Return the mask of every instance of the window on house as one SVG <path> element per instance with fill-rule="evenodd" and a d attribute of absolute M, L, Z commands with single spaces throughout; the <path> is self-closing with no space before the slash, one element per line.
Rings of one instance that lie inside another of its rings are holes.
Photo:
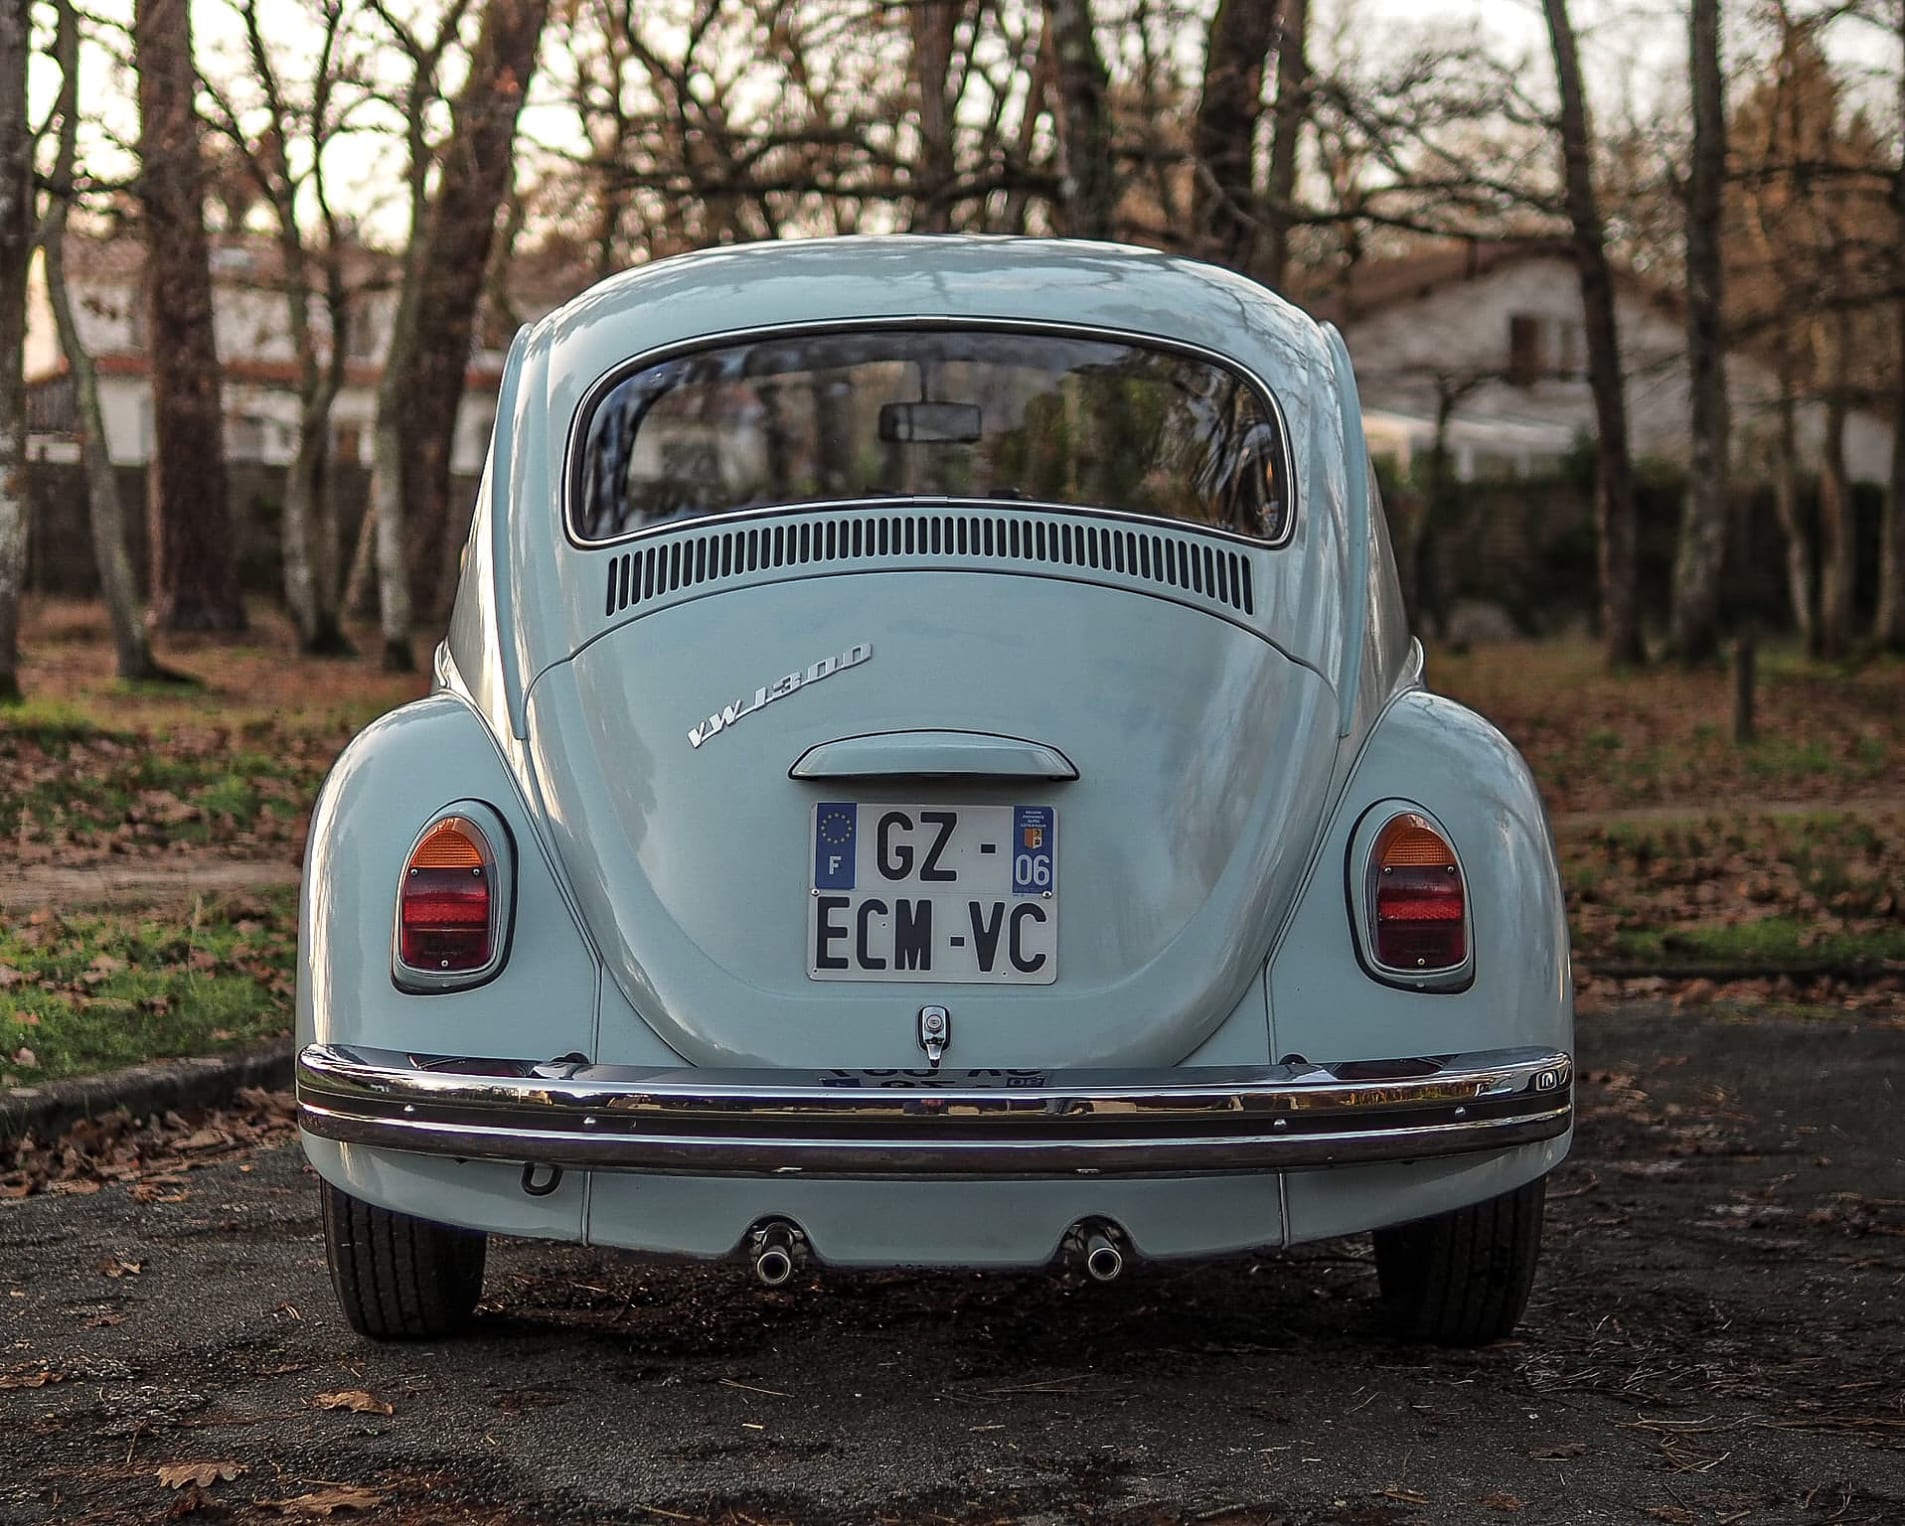
<path fill-rule="evenodd" d="M 1552 371 L 1558 378 L 1577 379 L 1585 375 L 1586 366 L 1585 327 L 1584 322 L 1561 318 L 1552 321 L 1553 338 L 1552 349 L 1553 354 Z"/>
<path fill-rule="evenodd" d="M 253 415 L 238 415 L 226 418 L 224 434 L 227 458 L 233 460 L 259 460 L 264 454 L 266 435 L 266 419 Z"/>
<path fill-rule="evenodd" d="M 355 360 L 367 360 L 376 358 L 379 340 L 376 313 L 368 301 L 360 301 L 352 304 L 348 324 L 346 348 L 347 358 Z"/>
<path fill-rule="evenodd" d="M 1510 314 L 1508 335 L 1507 378 L 1511 384 L 1520 387 L 1532 387 L 1543 371 L 1542 320 L 1534 314 Z"/>

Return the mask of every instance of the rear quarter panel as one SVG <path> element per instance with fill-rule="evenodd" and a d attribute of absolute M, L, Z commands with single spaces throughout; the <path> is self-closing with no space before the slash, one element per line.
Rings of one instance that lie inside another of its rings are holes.
<path fill-rule="evenodd" d="M 1445 698 L 1413 688 L 1400 694 L 1380 716 L 1364 746 L 1322 842 L 1310 879 L 1270 960 L 1270 996 L 1273 1052 L 1321 1061 L 1430 1055 L 1524 1045 L 1572 1048 L 1572 988 L 1563 894 L 1547 818 L 1531 774 L 1514 746 L 1479 715 Z M 1475 980 L 1461 992 L 1421 992 L 1388 986 L 1365 974 L 1358 961 L 1349 907 L 1349 841 L 1368 807 L 1392 797 L 1426 807 L 1451 833 L 1466 876 L 1475 952 Z"/>

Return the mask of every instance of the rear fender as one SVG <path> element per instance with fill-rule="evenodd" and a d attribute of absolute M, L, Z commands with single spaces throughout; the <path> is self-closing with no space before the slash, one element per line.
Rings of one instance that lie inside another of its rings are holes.
<path fill-rule="evenodd" d="M 1527 1045 L 1573 1049 L 1572 988 L 1562 888 L 1546 814 L 1527 765 L 1509 741 L 1477 714 L 1450 700 L 1416 689 L 1403 692 L 1383 712 L 1362 749 L 1298 904 L 1270 960 L 1270 1015 L 1274 1055 L 1329 1061 L 1410 1057 Z M 1473 937 L 1474 979 L 1459 991 L 1425 992 L 1381 984 L 1360 965 L 1350 911 L 1350 848 L 1359 822 L 1372 807 L 1389 799 L 1423 806 L 1448 829 L 1465 872 Z"/>
<path fill-rule="evenodd" d="M 297 1043 L 362 1044 L 420 1052 L 540 1060 L 569 1053 L 596 1056 L 600 962 L 560 891 L 528 810 L 484 723 L 462 698 L 441 692 L 394 711 L 367 728 L 346 748 L 325 783 L 312 819 L 300 899 Z M 391 977 L 396 901 L 406 857 L 419 831 L 443 808 L 467 799 L 486 803 L 507 825 L 515 865 L 514 924 L 506 963 L 490 981 L 471 989 L 425 994 L 400 992 Z M 651 1035 L 656 1062 L 675 1063 L 675 1056 Z"/>

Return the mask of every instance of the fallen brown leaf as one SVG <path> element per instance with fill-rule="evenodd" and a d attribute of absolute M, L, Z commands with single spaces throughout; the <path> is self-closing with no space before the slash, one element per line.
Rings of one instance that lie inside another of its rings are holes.
<path fill-rule="evenodd" d="M 1526 1507 L 1527 1502 L 1509 1493 L 1499 1492 L 1482 1496 L 1476 1501 L 1481 1507 L 1506 1513 L 1518 1512 Z"/>
<path fill-rule="evenodd" d="M 1529 1454 L 1532 1458 L 1546 1460 L 1569 1459 L 1585 1455 L 1589 1449 L 1585 1443 L 1577 1442 L 1551 1444 L 1531 1449 Z"/>
<path fill-rule="evenodd" d="M 202 1461 L 161 1465 L 157 1471 L 160 1484 L 167 1489 L 179 1489 L 189 1484 L 201 1488 L 209 1487 L 217 1482 L 234 1480 L 248 1470 L 247 1466 L 236 1461 L 224 1460 L 220 1461 Z"/>
<path fill-rule="evenodd" d="M 319 1394 L 312 1401 L 317 1408 L 328 1410 L 346 1410 L 357 1413 L 388 1415 L 394 1414 L 394 1406 L 387 1402 L 381 1401 L 364 1390 L 346 1390 Z"/>
<path fill-rule="evenodd" d="M 144 1270 L 145 1262 L 124 1259 L 116 1256 L 103 1259 L 99 1264 L 100 1273 L 110 1278 L 118 1279 L 131 1275 L 140 1275 Z"/>
<path fill-rule="evenodd" d="M 335 1512 L 372 1510 L 384 1503 L 386 1497 L 368 1490 L 351 1487 L 337 1487 L 286 1499 L 261 1501 L 260 1503 L 288 1514 L 329 1517 Z"/>
<path fill-rule="evenodd" d="M 63 1381 L 65 1377 L 64 1373 L 43 1369 L 38 1371 L 27 1373 L 0 1374 L 0 1390 L 19 1389 L 35 1389 Z"/>

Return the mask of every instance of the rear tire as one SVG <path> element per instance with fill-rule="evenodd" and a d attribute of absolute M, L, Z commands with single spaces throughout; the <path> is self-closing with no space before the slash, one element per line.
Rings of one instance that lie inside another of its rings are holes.
<path fill-rule="evenodd" d="M 484 1233 L 452 1228 L 369 1204 L 321 1181 L 322 1215 L 328 1261 L 335 1293 L 347 1321 L 357 1333 L 375 1340 L 444 1338 L 465 1329 L 481 1293 L 487 1245 Z"/>
<path fill-rule="evenodd" d="M 1376 1231 L 1373 1237 L 1379 1283 L 1386 1314 L 1404 1338 L 1452 1346 L 1476 1346 L 1510 1335 L 1521 1317 L 1530 1292 L 1540 1246 L 1546 1187 L 1545 1177 L 1498 1197 L 1403 1226 Z"/>

